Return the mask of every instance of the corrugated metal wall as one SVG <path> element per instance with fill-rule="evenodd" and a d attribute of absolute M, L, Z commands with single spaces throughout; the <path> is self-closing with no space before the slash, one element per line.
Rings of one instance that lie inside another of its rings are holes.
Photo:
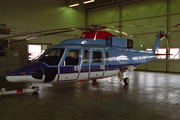
<path fill-rule="evenodd" d="M 106 7 L 87 10 L 86 21 L 87 25 L 95 24 L 99 24 L 107 26 L 129 25 L 146 25 L 151 26 L 158 25 L 167 26 L 165 27 L 156 27 L 148 28 L 144 27 L 124 28 L 115 28 L 115 29 L 126 32 L 131 34 L 135 34 L 138 38 L 133 38 L 134 42 L 134 48 L 139 49 L 153 48 L 152 47 L 156 39 L 156 35 L 160 30 L 165 31 L 165 28 L 173 33 L 168 36 L 169 46 L 171 48 L 180 48 L 180 28 L 176 28 L 170 27 L 180 23 L 180 1 L 178 0 L 147 0 L 145 1 L 137 2 L 132 4 L 120 5 L 115 5 L 112 7 Z M 137 68 L 138 69 L 146 70 L 161 71 L 176 72 L 180 72 L 180 60 L 171 60 L 167 58 L 168 59 L 157 59 L 150 62 L 142 65 Z M 166 40 L 165 40 L 160 43 L 160 48 L 166 48 L 167 44 Z M 141 43 L 145 47 L 140 47 Z M 114 33 L 112 33 L 116 35 L 118 34 Z"/>

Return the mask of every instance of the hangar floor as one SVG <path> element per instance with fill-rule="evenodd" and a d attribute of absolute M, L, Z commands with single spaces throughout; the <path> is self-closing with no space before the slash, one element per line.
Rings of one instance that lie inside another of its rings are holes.
<path fill-rule="evenodd" d="M 42 120 L 120 120 L 118 119 L 125 120 L 180 120 L 180 74 L 159 73 L 155 72 L 147 72 L 135 71 L 133 72 L 126 72 L 125 75 L 129 77 L 130 81 L 130 85 L 124 85 L 124 83 L 119 81 L 119 79 L 115 77 L 106 78 L 97 80 L 97 83 L 92 83 L 92 81 L 79 82 L 71 83 L 66 83 L 56 84 L 51 88 L 40 88 L 38 94 L 26 94 L 6 95 L 0 96 L 0 120 Z M 13 89 L 18 89 L 22 88 L 27 87 L 27 84 L 20 84 L 10 83 L 6 82 L 4 78 L 0 78 L 0 88 L 4 87 L 8 90 Z"/>

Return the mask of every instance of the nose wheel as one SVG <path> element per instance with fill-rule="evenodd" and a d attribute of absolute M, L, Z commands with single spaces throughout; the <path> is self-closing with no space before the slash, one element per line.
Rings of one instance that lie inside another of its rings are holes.
<path fill-rule="evenodd" d="M 39 89 L 39 87 L 37 86 L 32 86 L 32 89 L 35 91 L 32 93 L 38 93 Z"/>

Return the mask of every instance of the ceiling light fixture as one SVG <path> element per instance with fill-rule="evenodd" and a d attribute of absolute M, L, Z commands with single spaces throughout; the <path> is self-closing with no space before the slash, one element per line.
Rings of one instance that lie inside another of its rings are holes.
<path fill-rule="evenodd" d="M 93 0 L 89 0 L 82 3 L 85 4 L 90 3 L 95 1 Z"/>
<path fill-rule="evenodd" d="M 74 4 L 68 6 L 70 7 L 74 7 L 79 5 L 79 3 Z"/>

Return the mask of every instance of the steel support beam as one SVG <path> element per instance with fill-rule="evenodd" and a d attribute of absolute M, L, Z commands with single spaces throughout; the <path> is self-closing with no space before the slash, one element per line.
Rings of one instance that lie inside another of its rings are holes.
<path fill-rule="evenodd" d="M 167 11 L 166 15 L 167 14 L 166 19 L 167 23 L 166 21 L 166 32 L 165 30 L 166 34 L 167 34 L 170 28 L 170 0 L 165 1 L 167 2 Z M 167 36 L 166 41 L 166 72 L 168 72 L 168 62 L 169 56 L 168 56 L 170 48 L 169 50 L 169 38 L 171 37 Z"/>

